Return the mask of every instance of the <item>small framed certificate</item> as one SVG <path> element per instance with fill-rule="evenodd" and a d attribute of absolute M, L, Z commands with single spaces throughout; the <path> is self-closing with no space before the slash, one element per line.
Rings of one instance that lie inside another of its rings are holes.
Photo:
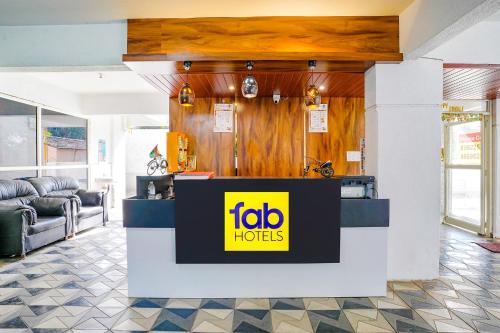
<path fill-rule="evenodd" d="M 309 108 L 309 132 L 317 133 L 328 132 L 328 104 L 322 104 L 315 108 Z"/>
<path fill-rule="evenodd" d="M 233 132 L 234 122 L 234 104 L 215 104 L 214 109 L 214 115 L 215 119 L 214 124 L 214 132 L 224 132 L 228 133 Z"/>

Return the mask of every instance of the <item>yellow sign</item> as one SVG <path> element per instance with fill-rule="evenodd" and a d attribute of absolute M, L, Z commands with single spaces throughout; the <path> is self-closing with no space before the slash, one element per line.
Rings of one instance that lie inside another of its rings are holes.
<path fill-rule="evenodd" d="M 225 226 L 224 247 L 225 251 L 289 251 L 289 192 L 225 192 Z"/>

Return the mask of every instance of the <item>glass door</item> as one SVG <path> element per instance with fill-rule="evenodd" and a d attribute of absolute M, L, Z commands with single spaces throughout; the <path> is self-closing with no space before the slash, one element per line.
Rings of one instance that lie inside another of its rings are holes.
<path fill-rule="evenodd" d="M 481 234 L 489 233 L 487 206 L 487 159 L 486 148 L 488 141 L 484 115 L 477 115 L 466 118 L 458 119 L 445 124 L 445 147 L 444 151 L 445 173 L 445 214 L 444 218 L 445 222 Z"/>

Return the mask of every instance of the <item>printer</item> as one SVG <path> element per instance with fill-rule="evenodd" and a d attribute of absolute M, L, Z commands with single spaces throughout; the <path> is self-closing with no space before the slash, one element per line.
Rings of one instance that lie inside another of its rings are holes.
<path fill-rule="evenodd" d="M 337 176 L 334 177 L 341 180 L 341 199 L 372 199 L 376 198 L 375 181 L 375 176 Z"/>

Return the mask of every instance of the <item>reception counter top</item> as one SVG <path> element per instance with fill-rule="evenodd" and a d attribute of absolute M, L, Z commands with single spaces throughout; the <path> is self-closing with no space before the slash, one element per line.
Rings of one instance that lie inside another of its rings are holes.
<path fill-rule="evenodd" d="M 197 180 L 184 180 L 175 182 L 176 200 L 146 200 L 137 197 L 123 200 L 124 225 L 127 229 L 129 294 L 134 297 L 311 297 L 383 296 L 386 289 L 387 228 L 389 224 L 389 200 L 355 199 L 340 199 L 340 184 L 338 180 L 308 179 L 231 179 Z"/>
<path fill-rule="evenodd" d="M 124 213 L 123 226 L 126 228 L 175 228 L 175 200 L 151 200 L 141 197 L 132 197 L 123 200 L 123 209 Z M 389 227 L 389 199 L 340 199 L 340 210 L 341 214 L 340 223 L 340 228 L 379 227 Z"/>

